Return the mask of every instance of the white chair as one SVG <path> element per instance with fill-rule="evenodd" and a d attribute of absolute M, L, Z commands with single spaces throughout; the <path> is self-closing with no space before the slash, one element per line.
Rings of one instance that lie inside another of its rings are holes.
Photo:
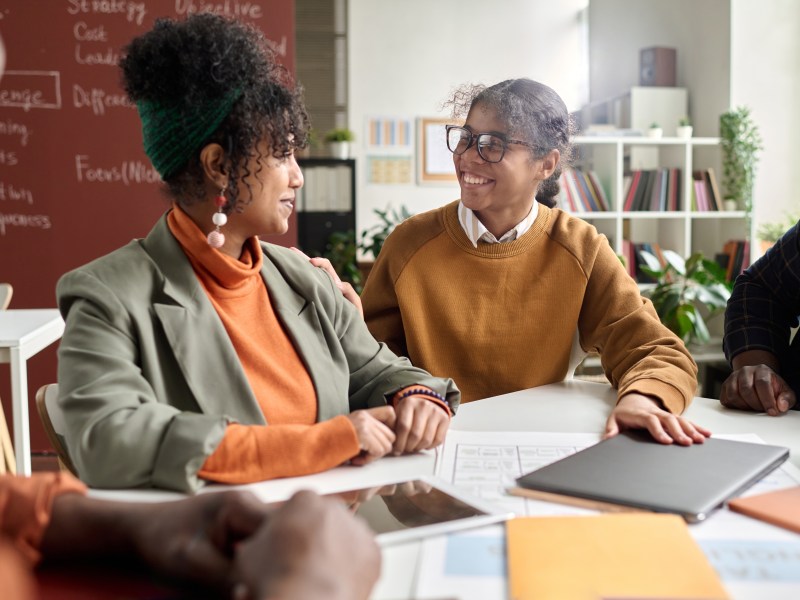
<path fill-rule="evenodd" d="M 15 456 L 13 446 L 2 406 L 0 403 L 0 474 L 9 473 L 16 474 L 16 467 Z M 9 304 L 13 294 L 13 287 L 8 283 L 0 283 L 0 310 L 5 310 Z"/>
<path fill-rule="evenodd" d="M 8 306 L 10 302 L 13 295 L 13 288 L 11 284 L 7 283 L 0 283 L 0 310 L 5 310 Z"/>
<path fill-rule="evenodd" d="M 59 465 L 62 470 L 66 470 L 77 476 L 77 472 L 67 452 L 63 434 L 65 427 L 64 417 L 60 406 L 57 401 L 58 395 L 58 384 L 46 384 L 39 389 L 36 394 L 36 404 L 39 415 L 50 443 L 57 452 Z"/>

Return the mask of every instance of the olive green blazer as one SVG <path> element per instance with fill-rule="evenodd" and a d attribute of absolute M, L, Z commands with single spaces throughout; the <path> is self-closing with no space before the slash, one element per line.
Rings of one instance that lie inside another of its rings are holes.
<path fill-rule="evenodd" d="M 159 487 L 193 492 L 203 484 L 196 473 L 222 440 L 227 423 L 266 424 L 229 337 L 185 255 L 162 216 L 149 235 L 63 276 L 57 286 L 58 305 L 67 325 L 59 349 L 59 402 L 65 415 L 67 448 L 81 478 L 91 486 L 116 488 Z M 452 380 L 432 377 L 374 340 L 357 311 L 343 297 L 328 275 L 285 247 L 262 243 L 264 258 L 261 273 L 278 316 L 310 374 L 317 395 L 319 420 L 387 403 L 387 397 L 406 385 L 424 384 L 444 395 L 455 411 L 460 396 Z"/>

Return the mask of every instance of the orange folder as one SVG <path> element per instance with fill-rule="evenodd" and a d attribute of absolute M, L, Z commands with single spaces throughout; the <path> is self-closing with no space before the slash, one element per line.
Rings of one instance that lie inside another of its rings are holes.
<path fill-rule="evenodd" d="M 669 599 L 715 600 L 729 598 L 712 566 L 691 536 L 683 519 L 676 515 L 637 513 L 621 513 L 593 516 L 534 517 L 514 519 L 506 523 L 510 599 L 515 600 L 575 600 L 622 599 Z"/>
<path fill-rule="evenodd" d="M 800 485 L 782 490 L 746 497 L 734 499 L 728 502 L 728 507 L 732 510 L 763 521 L 800 533 Z"/>

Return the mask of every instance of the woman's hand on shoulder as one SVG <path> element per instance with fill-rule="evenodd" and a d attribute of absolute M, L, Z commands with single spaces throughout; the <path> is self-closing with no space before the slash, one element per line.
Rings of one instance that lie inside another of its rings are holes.
<path fill-rule="evenodd" d="M 395 431 L 396 437 L 392 453 L 396 455 L 411 453 L 436 447 L 443 443 L 450 423 L 451 418 L 447 411 L 428 397 L 423 395 L 411 395 L 398 401 L 395 406 L 396 415 Z"/>
<path fill-rule="evenodd" d="M 327 258 L 317 257 L 312 258 L 308 256 L 296 247 L 291 247 L 291 249 L 305 258 L 314 266 L 320 268 L 328 274 L 332 279 L 334 283 L 346 299 L 353 304 L 363 319 L 363 309 L 360 297 L 350 283 L 342 281 L 339 277 L 331 263 Z"/>
<path fill-rule="evenodd" d="M 665 444 L 677 443 L 681 445 L 690 445 L 694 443 L 701 443 L 711 435 L 710 431 L 660 407 L 657 401 L 647 396 L 636 393 L 628 393 L 621 398 L 607 420 L 604 439 L 614 436 L 624 429 L 647 429 L 656 441 Z"/>
<path fill-rule="evenodd" d="M 396 438 L 393 428 L 396 420 L 395 409 L 389 405 L 374 408 L 358 410 L 346 415 L 354 427 L 361 451 L 359 455 L 350 460 L 353 465 L 363 465 L 382 457 L 391 451 Z"/>

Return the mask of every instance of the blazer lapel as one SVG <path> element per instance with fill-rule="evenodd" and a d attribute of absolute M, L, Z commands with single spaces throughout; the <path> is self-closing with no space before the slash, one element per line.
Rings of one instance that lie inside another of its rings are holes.
<path fill-rule="evenodd" d="M 342 389 L 347 389 L 347 383 L 342 387 L 331 382 L 331 378 L 342 371 L 333 364 L 328 346 L 323 334 L 324 329 L 321 324 L 314 304 L 295 291 L 273 261 L 269 249 L 262 244 L 264 260 L 261 272 L 266 284 L 274 308 L 287 334 L 292 341 L 312 380 L 317 395 L 318 411 L 318 421 L 324 421 L 341 414 L 349 414 L 349 401 Z"/>
<path fill-rule="evenodd" d="M 204 413 L 227 415 L 246 424 L 265 424 L 265 420 L 251 389 L 232 344 L 213 306 L 208 299 L 183 251 L 166 224 L 166 218 L 162 217 L 144 241 L 143 246 L 164 276 L 163 291 L 166 297 L 164 302 L 154 302 L 154 309 L 163 327 L 168 342 L 184 376 L 200 408 Z"/>

